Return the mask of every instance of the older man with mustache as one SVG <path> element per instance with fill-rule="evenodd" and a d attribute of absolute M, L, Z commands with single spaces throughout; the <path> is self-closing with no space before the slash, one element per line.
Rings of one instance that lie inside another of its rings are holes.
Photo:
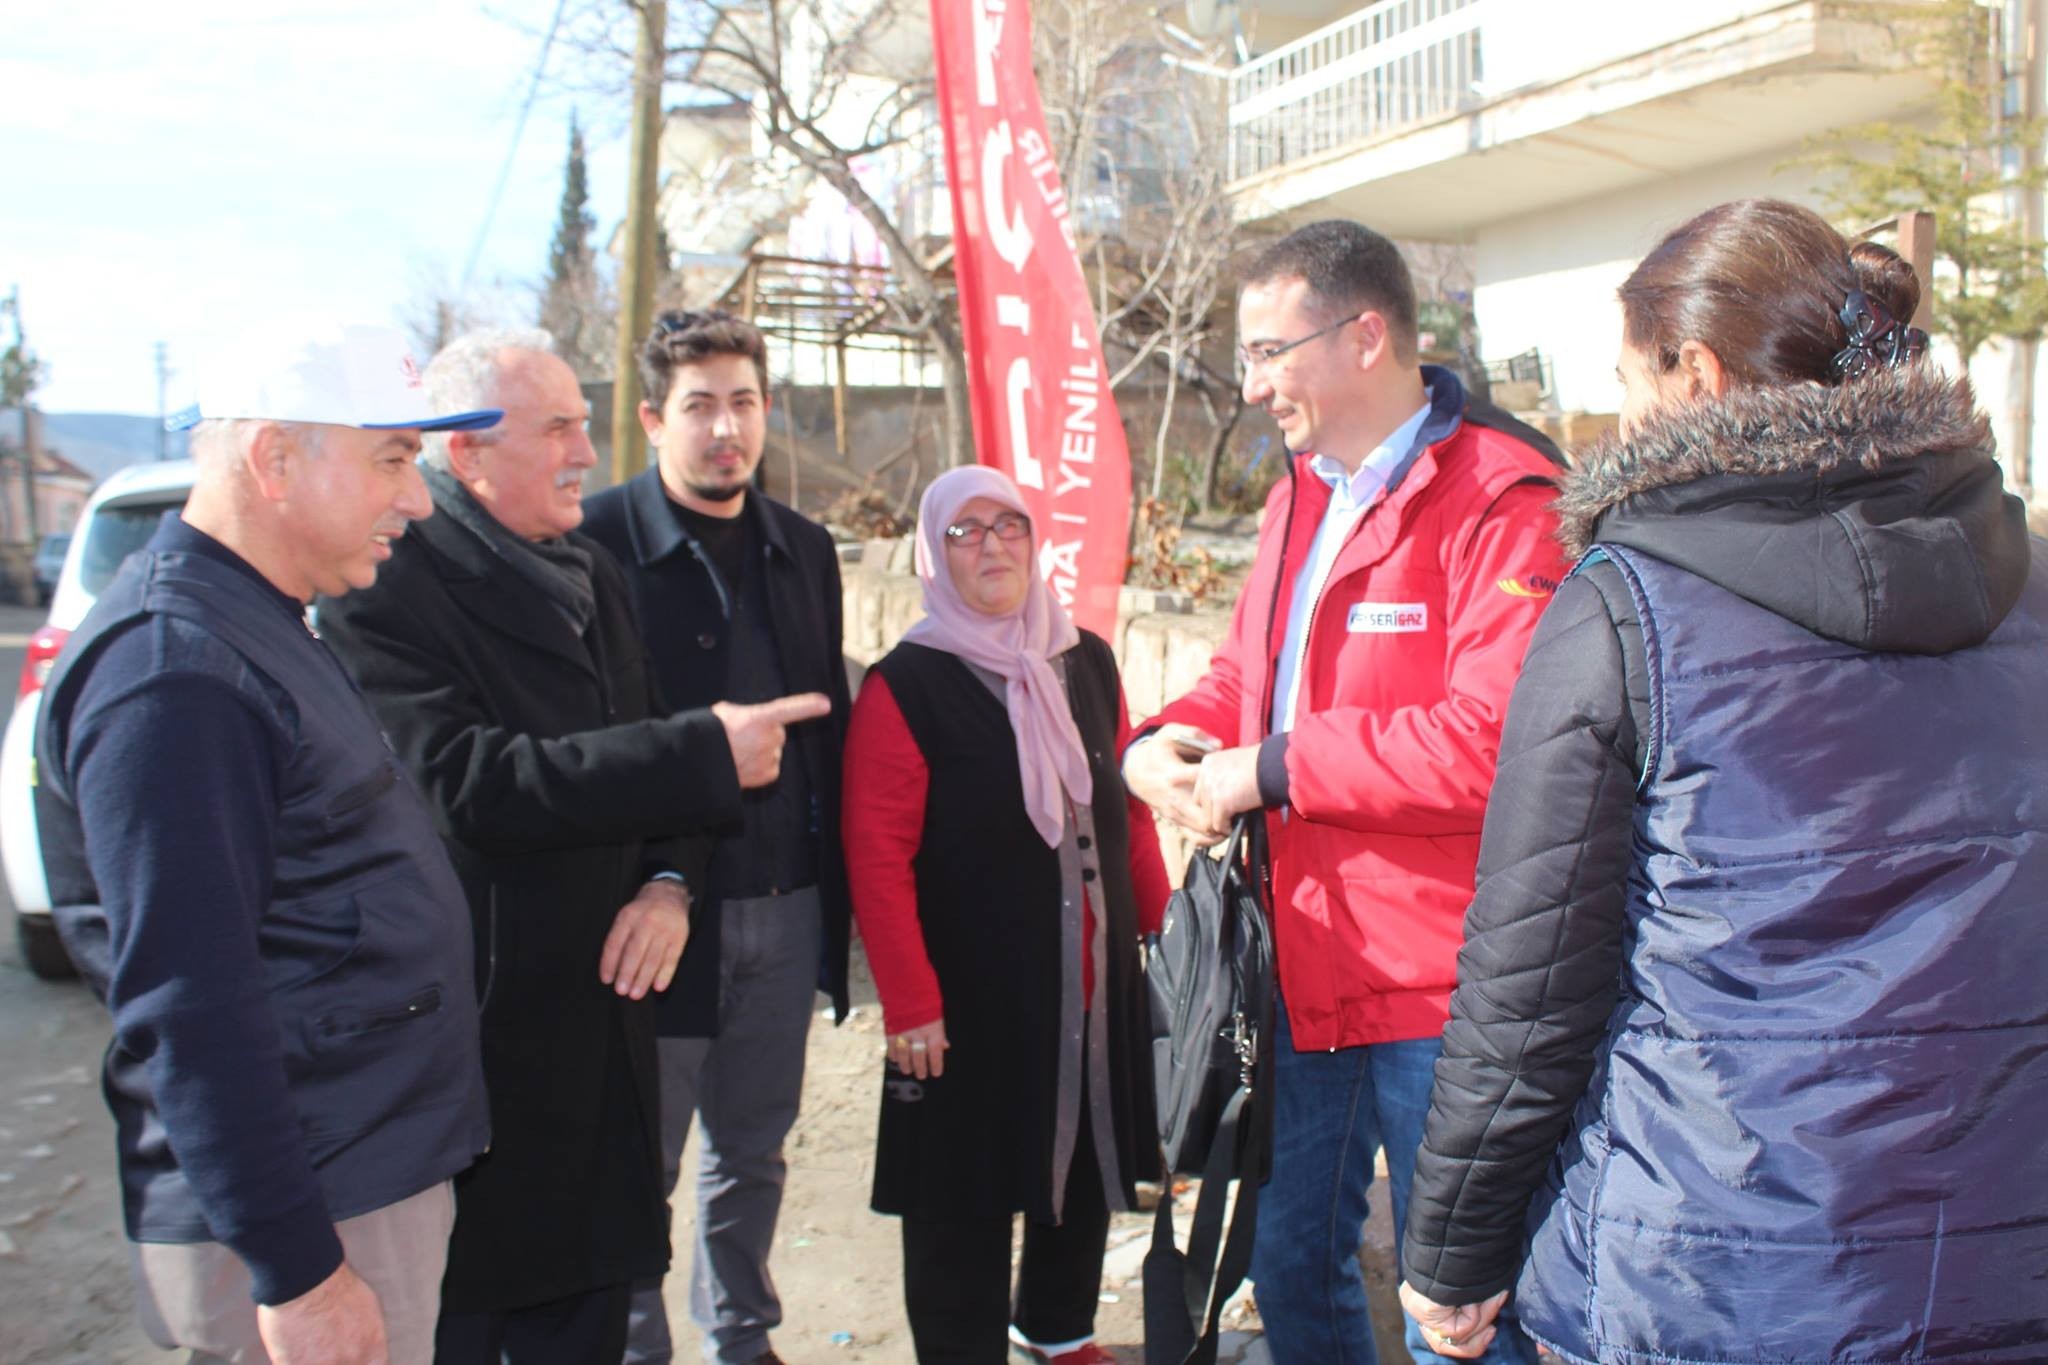
<path fill-rule="evenodd" d="M 461 1180 L 434 1358 L 443 1365 L 618 1363 L 624 1347 L 629 1285 L 666 1269 L 669 1239 L 662 1194 L 652 995 L 669 985 L 690 929 L 688 895 L 674 868 L 697 861 L 684 844 L 698 831 L 739 816 L 742 789 L 772 784 L 780 768 L 785 724 L 827 710 L 822 696 L 670 713 L 662 703 L 621 572 L 608 553 L 580 535 L 582 476 L 595 462 L 582 392 L 543 331 L 474 333 L 447 346 L 427 368 L 427 389 L 440 402 L 485 393 L 507 414 L 499 431 L 435 438 L 424 453 L 436 517 L 397 546 L 376 591 L 321 605 L 321 629 L 378 711 L 435 816 L 470 903 L 493 1147 Z"/>

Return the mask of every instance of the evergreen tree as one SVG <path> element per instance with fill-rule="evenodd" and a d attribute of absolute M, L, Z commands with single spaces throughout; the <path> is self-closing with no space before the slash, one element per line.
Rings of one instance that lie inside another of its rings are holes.
<path fill-rule="evenodd" d="M 585 145 L 580 126 L 572 115 L 563 190 L 541 300 L 539 323 L 554 336 L 561 354 L 584 381 L 608 378 L 613 364 L 612 347 L 615 326 L 591 238 L 597 223 L 590 209 Z"/>
<path fill-rule="evenodd" d="M 2004 202 L 2009 194 L 2038 192 L 2048 180 L 2037 154 L 2048 120 L 2020 118 L 2005 112 L 2008 73 L 1994 37 L 1994 16 L 1972 0 L 1938 0 L 1923 4 L 1878 6 L 1878 16 L 1892 23 L 1901 57 L 1935 81 L 1931 115 L 1912 122 L 1884 121 L 1844 128 L 1820 140 L 1800 163 L 1835 176 L 1821 191 L 1842 228 L 1852 233 L 1909 211 L 1928 210 L 1935 214 L 1936 268 L 1932 284 L 1933 331 L 1952 340 L 1964 368 L 1981 346 L 1996 337 L 2037 339 L 2048 326 L 2048 282 L 2043 279 L 2043 239 L 2026 236 Z"/>

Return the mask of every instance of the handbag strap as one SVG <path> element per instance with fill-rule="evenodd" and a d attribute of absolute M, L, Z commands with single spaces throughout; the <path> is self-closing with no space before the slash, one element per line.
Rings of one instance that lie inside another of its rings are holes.
<path fill-rule="evenodd" d="M 1215 1273 L 1211 1312 L 1204 1333 L 1212 1340 L 1218 1333 L 1222 1309 L 1250 1272 L 1257 1219 L 1258 1197 L 1263 1183 L 1271 1134 L 1269 1106 L 1253 1103 L 1254 1095 L 1247 1090 L 1243 1141 L 1238 1156 L 1238 1197 Z"/>
<path fill-rule="evenodd" d="M 1261 812 L 1248 812 L 1239 815 L 1234 819 L 1220 858 L 1221 876 L 1218 887 L 1224 894 L 1226 906 L 1230 904 L 1230 894 L 1233 883 L 1255 899 L 1260 896 L 1255 850 L 1261 841 L 1253 821 L 1260 819 Z"/>
<path fill-rule="evenodd" d="M 1178 1351 L 1181 1340 L 1191 1341 L 1180 1365 L 1213 1365 L 1219 1344 L 1221 1313 L 1250 1270 L 1266 1125 L 1258 1120 L 1252 1089 L 1240 1087 L 1234 1091 L 1221 1116 L 1205 1167 L 1185 1256 L 1174 1253 L 1180 1269 L 1179 1299 L 1187 1333 L 1174 1332 L 1168 1351 Z M 1172 1195 L 1170 1183 L 1162 1193 L 1155 1219 L 1154 1251 L 1173 1248 Z M 1238 1192 L 1225 1235 L 1224 1216 L 1231 1179 L 1238 1178 Z"/>
<path fill-rule="evenodd" d="M 1220 860 L 1227 874 L 1242 874 L 1241 857 L 1249 838 L 1250 816 L 1241 814 L 1234 820 Z"/>

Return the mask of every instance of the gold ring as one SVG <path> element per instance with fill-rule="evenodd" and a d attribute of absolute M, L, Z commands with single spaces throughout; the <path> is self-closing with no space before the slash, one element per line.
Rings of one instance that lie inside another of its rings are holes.
<path fill-rule="evenodd" d="M 899 1035 L 894 1041 L 894 1045 L 906 1048 L 910 1047 L 911 1039 L 906 1035 Z"/>

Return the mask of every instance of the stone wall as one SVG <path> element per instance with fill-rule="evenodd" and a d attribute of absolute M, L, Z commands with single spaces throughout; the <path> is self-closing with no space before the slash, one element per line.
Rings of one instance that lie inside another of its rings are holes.
<path fill-rule="evenodd" d="M 1228 630 L 1228 607 L 1198 610 L 1181 594 L 1125 588 L 1114 647 L 1122 670 L 1124 689 L 1134 722 L 1141 721 L 1193 686 L 1206 670 L 1211 654 Z M 902 539 L 842 547 L 844 654 L 860 673 L 885 654 L 923 614 L 921 588 L 911 569 L 910 541 Z"/>

